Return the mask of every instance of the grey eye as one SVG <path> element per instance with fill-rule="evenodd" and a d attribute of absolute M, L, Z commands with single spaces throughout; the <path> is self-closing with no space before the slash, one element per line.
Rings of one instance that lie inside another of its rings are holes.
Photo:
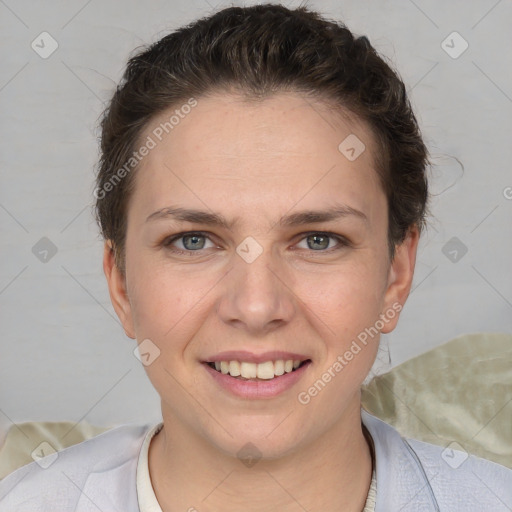
<path fill-rule="evenodd" d="M 183 246 L 187 249 L 192 250 L 199 250 L 204 248 L 205 242 L 205 237 L 202 235 L 193 234 L 195 235 L 184 235 L 182 238 L 183 242 Z"/>
<path fill-rule="evenodd" d="M 307 238 L 308 243 L 308 247 L 311 249 L 324 249 L 328 248 L 330 239 L 332 237 L 330 237 L 326 235 L 319 234 L 315 234 L 313 235 L 309 235 Z M 312 243 L 309 242 L 312 241 Z"/>

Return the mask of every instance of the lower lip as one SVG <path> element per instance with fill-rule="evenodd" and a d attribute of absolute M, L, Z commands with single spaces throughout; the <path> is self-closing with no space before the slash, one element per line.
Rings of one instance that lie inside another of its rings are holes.
<path fill-rule="evenodd" d="M 311 363 L 310 360 L 296 370 L 268 380 L 260 380 L 258 381 L 237 379 L 227 374 L 222 374 L 205 363 L 203 365 L 216 382 L 224 389 L 239 397 L 249 399 L 262 399 L 275 397 L 293 387 L 302 377 Z"/>

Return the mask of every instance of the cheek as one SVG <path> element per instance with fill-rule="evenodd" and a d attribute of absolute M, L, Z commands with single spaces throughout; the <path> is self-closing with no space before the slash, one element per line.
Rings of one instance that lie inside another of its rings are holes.
<path fill-rule="evenodd" d="M 348 319 L 371 318 L 380 312 L 385 291 L 386 277 L 385 269 L 376 262 L 363 262 L 342 267 L 333 268 L 332 272 L 303 276 L 298 282 L 297 295 L 314 310 L 334 320 L 336 324 L 346 323 Z"/>
<path fill-rule="evenodd" d="M 154 268 L 147 268 L 142 262 L 138 264 L 134 261 L 133 268 L 137 270 L 131 274 L 132 278 L 128 283 L 128 289 L 134 325 L 138 339 L 148 338 L 162 341 L 172 333 L 179 321 L 184 315 L 186 310 L 191 308 L 193 304 L 193 298 L 188 291 L 190 286 L 185 287 L 178 277 L 168 272 L 159 271 Z"/>
<path fill-rule="evenodd" d="M 357 372 L 370 367 L 378 346 L 379 335 L 374 329 L 382 311 L 386 280 L 386 269 L 376 261 L 372 262 L 355 264 L 342 268 L 337 268 L 327 275 L 304 278 L 298 294 L 305 306 L 305 312 L 310 311 L 309 318 L 316 324 L 315 328 L 324 340 L 326 362 L 327 366 L 335 361 L 337 356 L 349 350 L 356 354 L 345 373 Z"/>
<path fill-rule="evenodd" d="M 175 266 L 152 263 L 149 258 L 145 261 L 133 261 L 133 268 L 137 271 L 133 275 L 131 290 L 132 297 L 131 304 L 135 331 L 138 341 L 148 338 L 159 347 L 167 365 L 176 363 L 176 356 L 184 352 L 190 342 L 212 313 L 212 291 L 219 279 L 218 275 L 212 272 L 186 272 Z"/>

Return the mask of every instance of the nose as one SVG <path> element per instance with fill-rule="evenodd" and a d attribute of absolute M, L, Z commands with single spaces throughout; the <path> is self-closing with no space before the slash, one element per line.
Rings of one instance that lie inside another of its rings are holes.
<path fill-rule="evenodd" d="M 236 253 L 234 257 L 233 267 L 223 281 L 223 287 L 217 310 L 222 321 L 234 327 L 245 330 L 253 336 L 263 335 L 290 322 L 296 311 L 296 298 L 291 287 L 292 283 L 287 281 L 287 275 L 280 262 L 273 258 L 271 250 L 267 248 L 252 262 L 246 261 Z"/>

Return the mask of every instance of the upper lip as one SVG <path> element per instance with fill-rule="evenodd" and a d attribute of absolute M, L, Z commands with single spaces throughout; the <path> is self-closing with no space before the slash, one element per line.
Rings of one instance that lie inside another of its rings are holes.
<path fill-rule="evenodd" d="M 282 351 L 269 351 L 259 354 L 246 351 L 225 351 L 211 356 L 202 362 L 241 361 L 239 362 L 262 363 L 267 361 L 286 360 L 297 360 L 304 361 L 310 359 L 309 357 L 302 354 Z"/>

